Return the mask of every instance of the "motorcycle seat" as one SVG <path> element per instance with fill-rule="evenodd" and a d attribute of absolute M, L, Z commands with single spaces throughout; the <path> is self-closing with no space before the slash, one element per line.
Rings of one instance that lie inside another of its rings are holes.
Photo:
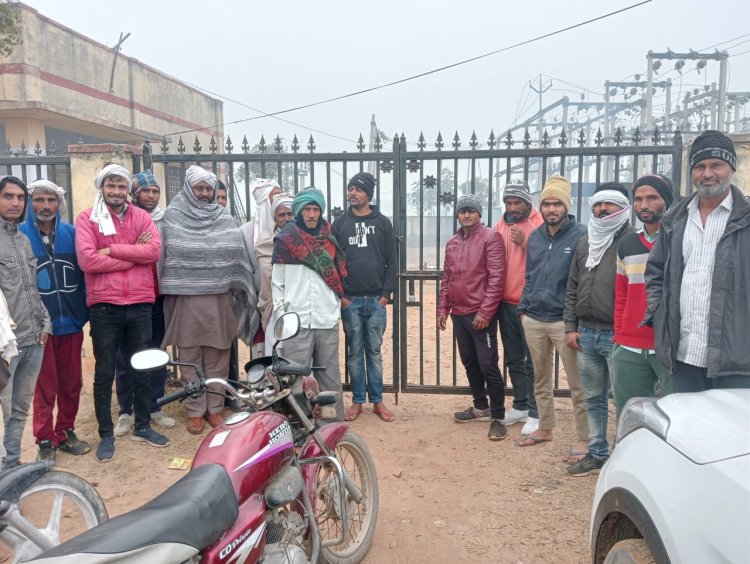
<path fill-rule="evenodd" d="M 216 541 L 238 518 L 238 502 L 227 471 L 219 464 L 205 464 L 194 469 L 160 495 L 139 508 L 111 519 L 52 549 L 35 558 L 35 562 L 68 561 L 62 557 L 85 554 L 103 556 L 107 562 L 106 555 L 137 553 L 150 546 L 165 544 L 193 547 L 197 552 Z"/>

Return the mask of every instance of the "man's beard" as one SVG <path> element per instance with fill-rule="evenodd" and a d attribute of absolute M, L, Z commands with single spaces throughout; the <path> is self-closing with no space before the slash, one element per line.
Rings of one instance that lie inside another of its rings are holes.
<path fill-rule="evenodd" d="M 694 184 L 700 195 L 704 197 L 715 197 L 720 195 L 724 192 L 730 187 L 731 183 L 728 179 L 727 181 L 723 182 L 719 181 L 712 185 L 705 185 L 701 182 Z"/>

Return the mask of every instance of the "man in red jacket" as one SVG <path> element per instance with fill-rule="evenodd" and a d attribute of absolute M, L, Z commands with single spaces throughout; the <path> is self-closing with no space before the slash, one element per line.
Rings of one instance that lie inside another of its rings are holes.
<path fill-rule="evenodd" d="M 497 314 L 503 348 L 504 363 L 508 368 L 513 390 L 513 401 L 512 408 L 506 412 L 504 423 L 508 426 L 525 421 L 521 434 L 528 435 L 539 429 L 539 418 L 534 393 L 534 370 L 518 312 L 518 305 L 525 282 L 527 247 L 527 239 L 544 221 L 541 215 L 533 205 L 529 185 L 524 179 L 514 179 L 507 184 L 503 193 L 505 212 L 494 228 L 502 237 L 505 244 L 507 267 L 504 293 Z"/>
<path fill-rule="evenodd" d="M 455 420 L 460 423 L 479 420 L 491 419 L 488 437 L 492 441 L 506 439 L 507 431 L 503 423 L 505 412 L 504 404 L 505 386 L 498 365 L 498 353 L 496 312 L 504 291 L 506 264 L 505 248 L 502 237 L 492 229 L 481 224 L 482 206 L 480 199 L 476 195 L 470 194 L 461 197 L 456 204 L 458 219 L 461 227 L 446 244 L 444 266 L 441 282 L 437 324 L 440 330 L 445 330 L 448 315 L 450 314 L 461 360 L 466 370 L 473 397 L 473 406 L 464 411 L 454 413 Z"/>
<path fill-rule="evenodd" d="M 656 174 L 646 174 L 633 184 L 633 210 L 644 226 L 637 232 L 629 233 L 623 237 L 618 246 L 615 294 L 613 353 L 614 379 L 613 388 L 618 415 L 627 401 L 633 397 L 655 397 L 657 383 L 663 396 L 673 391 L 672 375 L 656 358 L 653 329 L 646 325 L 640 326 L 646 310 L 647 302 L 644 274 L 649 254 L 659 235 L 662 219 L 673 200 L 673 187 L 669 178 Z"/>
<path fill-rule="evenodd" d="M 81 213 L 76 220 L 76 249 L 79 264 L 86 277 L 87 304 L 90 308 L 91 335 L 95 358 L 94 401 L 100 439 L 95 457 L 101 462 L 108 462 L 115 457 L 115 443 L 111 413 L 112 386 L 116 370 L 117 350 L 123 345 L 127 360 L 135 352 L 149 347 L 152 329 L 151 323 L 155 292 L 152 264 L 159 259 L 161 251 L 160 235 L 148 212 L 126 202 L 131 186 L 131 174 L 123 166 L 111 164 L 103 168 L 96 177 L 95 184 L 99 191 L 93 207 Z M 134 404 L 136 423 L 131 439 L 158 447 L 166 447 L 169 443 L 168 438 L 151 429 L 149 408 L 151 392 L 150 373 L 137 373 L 135 377 Z"/>

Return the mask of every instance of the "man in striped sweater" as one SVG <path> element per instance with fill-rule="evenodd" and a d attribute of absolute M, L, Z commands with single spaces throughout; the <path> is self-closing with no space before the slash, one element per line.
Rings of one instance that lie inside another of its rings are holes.
<path fill-rule="evenodd" d="M 614 318 L 614 338 L 615 348 L 613 352 L 614 380 L 613 386 L 618 415 L 629 398 L 636 397 L 655 397 L 658 383 L 662 396 L 673 391 L 672 376 L 656 358 L 653 329 L 647 325 L 640 327 L 647 305 L 647 299 L 644 274 L 649 254 L 659 235 L 661 219 L 673 201 L 673 187 L 669 178 L 656 174 L 646 174 L 633 183 L 633 210 L 643 225 L 639 231 L 625 235 L 618 246 Z"/>

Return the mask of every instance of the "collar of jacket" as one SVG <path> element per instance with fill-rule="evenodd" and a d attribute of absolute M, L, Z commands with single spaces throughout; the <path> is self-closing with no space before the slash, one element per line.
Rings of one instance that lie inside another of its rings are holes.
<path fill-rule="evenodd" d="M 466 239 L 470 238 L 473 235 L 482 228 L 485 226 L 480 222 L 481 223 L 478 223 L 470 229 L 468 235 L 464 235 L 464 229 L 463 227 L 459 227 L 457 234 Z"/>
<path fill-rule="evenodd" d="M 2 225 L 3 229 L 8 232 L 14 234 L 18 232 L 18 223 L 12 223 L 1 217 L 0 218 L 0 225 Z"/>
<path fill-rule="evenodd" d="M 561 235 L 575 226 L 577 222 L 575 216 L 568 214 L 565 219 L 563 224 L 554 236 L 556 237 Z M 550 240 L 553 236 L 551 236 L 548 230 L 546 222 L 543 222 L 537 229 L 542 233 L 546 240 Z"/>
<path fill-rule="evenodd" d="M 730 188 L 733 198 L 733 207 L 729 218 L 725 232 L 730 232 L 750 225 L 750 198 L 743 193 L 736 185 L 732 184 Z M 698 196 L 698 192 L 694 193 L 684 198 L 669 210 L 667 214 L 662 218 L 661 225 L 661 230 L 668 233 L 672 231 L 674 225 L 682 219 L 687 216 L 689 203 Z"/>

